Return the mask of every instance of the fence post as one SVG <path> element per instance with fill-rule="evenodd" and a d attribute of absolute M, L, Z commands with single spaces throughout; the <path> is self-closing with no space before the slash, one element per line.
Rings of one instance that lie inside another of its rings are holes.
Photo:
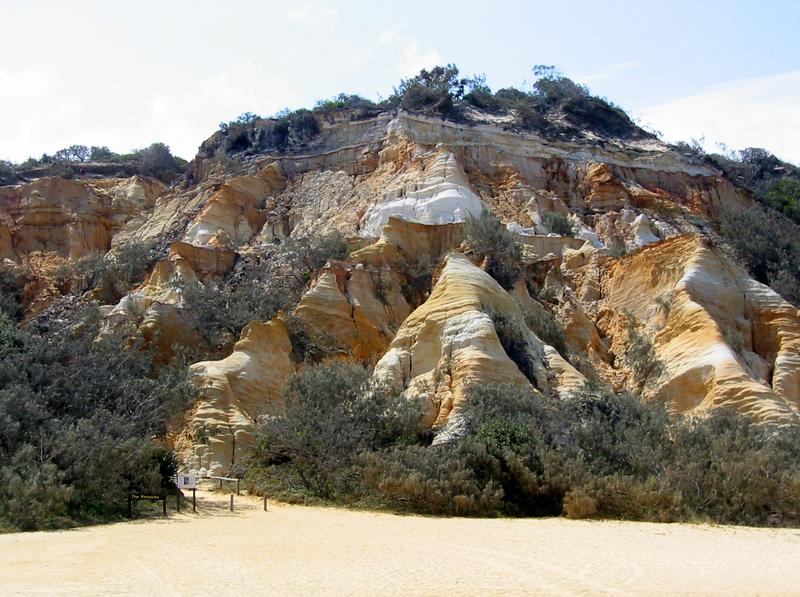
<path fill-rule="evenodd" d="M 180 513 L 181 511 L 181 493 L 179 489 L 176 494 L 176 500 L 177 512 Z"/>
<path fill-rule="evenodd" d="M 163 510 L 163 514 L 166 518 L 167 514 L 167 497 L 166 493 L 165 493 L 162 498 Z"/>
<path fill-rule="evenodd" d="M 237 478 L 237 496 L 240 495 L 240 479 Z"/>
<path fill-rule="evenodd" d="M 268 511 L 267 502 L 267 497 L 265 493 L 264 498 L 264 511 Z"/>
<path fill-rule="evenodd" d="M 230 511 L 233 512 L 234 510 L 234 497 L 232 493 L 230 496 Z"/>
<path fill-rule="evenodd" d="M 223 485 L 223 480 L 221 477 L 219 480 L 219 488 L 222 489 Z"/>
<path fill-rule="evenodd" d="M 196 489 L 194 488 L 192 488 L 192 494 L 193 508 L 193 512 L 197 513 L 196 512 Z"/>

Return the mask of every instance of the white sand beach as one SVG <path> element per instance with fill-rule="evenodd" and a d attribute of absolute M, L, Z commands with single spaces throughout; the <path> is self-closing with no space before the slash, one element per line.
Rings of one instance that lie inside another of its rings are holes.
<path fill-rule="evenodd" d="M 698 525 L 633 523 L 555 519 L 474 519 L 434 518 L 270 503 L 268 513 L 257 498 L 237 497 L 235 513 L 227 511 L 227 496 L 199 491 L 200 513 L 171 513 L 168 519 L 141 520 L 65 531 L 0 535 L 0 590 L 1 594 L 138 595 L 208 595 L 249 594 L 290 595 L 489 595 L 498 594 L 553 595 L 644 595 L 800 594 L 800 531 Z"/>

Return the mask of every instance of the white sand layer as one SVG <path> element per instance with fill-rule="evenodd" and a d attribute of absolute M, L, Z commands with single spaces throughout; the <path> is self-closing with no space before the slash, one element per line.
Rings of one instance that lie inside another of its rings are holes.
<path fill-rule="evenodd" d="M 236 512 L 227 512 L 226 497 L 201 492 L 200 514 L 171 514 L 168 519 L 137 521 L 67 531 L 0 535 L 0 594 L 64 594 L 197 595 L 258 594 L 281 595 L 490 595 L 495 594 L 556 595 L 589 594 L 800 595 L 800 529 L 783 530 L 634 523 L 573 521 L 562 519 L 472 519 L 434 518 L 274 504 L 265 513 L 256 498 L 236 497 Z"/>

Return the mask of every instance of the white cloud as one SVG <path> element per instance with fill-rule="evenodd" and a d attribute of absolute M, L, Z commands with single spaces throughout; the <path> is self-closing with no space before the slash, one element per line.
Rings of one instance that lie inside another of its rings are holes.
<path fill-rule="evenodd" d="M 731 148 L 762 147 L 789 161 L 800 165 L 800 70 L 770 76 L 738 80 L 712 87 L 698 94 L 639 109 L 633 111 L 644 122 L 662 132 L 668 141 L 674 141 L 705 137 L 706 149 L 716 149 L 716 143 L 723 143 Z"/>
<path fill-rule="evenodd" d="M 227 121 L 247 110 L 268 115 L 297 101 L 295 93 L 286 80 L 270 76 L 267 67 L 245 59 L 205 78 L 181 78 L 170 86 L 162 85 L 157 91 L 134 80 L 121 80 L 118 87 L 104 89 L 102 93 L 95 93 L 80 79 L 58 71 L 29 73 L 0 73 L 0 128 L 3 132 L 0 149 L 0 159 L 19 161 L 73 144 L 104 145 L 121 152 L 157 141 L 166 142 L 176 154 L 189 159 L 195 155 L 198 145 L 214 131 L 220 121 Z M 25 84 L 36 83 L 30 88 Z"/>
<path fill-rule="evenodd" d="M 35 98 L 47 92 L 49 85 L 48 77 L 44 73 L 36 71 L 26 71 L 13 73 L 8 71 L 0 70 L 0 102 L 30 98 Z"/>
<path fill-rule="evenodd" d="M 285 12 L 285 16 L 288 20 L 301 21 L 315 20 L 316 21 L 325 21 L 334 18 L 337 14 L 337 10 L 330 6 L 319 7 L 313 2 L 308 1 L 296 4 L 291 8 Z"/>
<path fill-rule="evenodd" d="M 384 47 L 393 44 L 397 36 L 397 29 L 388 29 L 383 31 L 379 37 L 378 42 L 379 45 Z"/>
<path fill-rule="evenodd" d="M 438 51 L 426 46 L 422 46 L 417 42 L 410 42 L 405 47 L 397 67 L 398 72 L 402 76 L 413 76 L 423 69 L 432 67 L 441 63 L 442 58 Z"/>
<path fill-rule="evenodd" d="M 287 10 L 285 14 L 286 18 L 292 20 L 303 20 L 307 19 L 312 15 L 313 3 L 309 1 L 309 2 L 300 3 Z"/>
<path fill-rule="evenodd" d="M 219 122 L 231 120 L 245 111 L 268 115 L 294 103 L 296 99 L 291 87 L 287 81 L 266 75 L 252 60 L 245 60 L 233 65 L 228 69 L 203 80 L 193 89 L 181 89 L 169 94 L 158 96 L 151 101 L 148 123 L 151 137 L 162 139 L 170 143 L 176 153 L 187 158 L 193 157 L 200 142 L 213 132 Z"/>
<path fill-rule="evenodd" d="M 368 47 L 359 47 L 348 42 L 344 44 L 344 57 L 348 65 L 352 69 L 360 69 L 372 59 L 374 52 L 372 48 Z"/>
<path fill-rule="evenodd" d="M 599 81 L 605 80 L 620 72 L 632 69 L 638 66 L 638 62 L 634 61 L 627 62 L 611 65 L 598 72 L 579 75 L 574 76 L 576 82 L 584 84 L 595 83 Z"/>

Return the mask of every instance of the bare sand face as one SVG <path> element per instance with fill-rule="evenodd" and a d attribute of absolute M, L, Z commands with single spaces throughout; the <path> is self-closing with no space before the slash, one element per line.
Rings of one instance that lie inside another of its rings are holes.
<path fill-rule="evenodd" d="M 0 536 L 0 594 L 32 593 L 37 594 L 225 595 L 230 594 L 355 595 L 628 594 L 729 594 L 800 595 L 800 530 L 777 530 L 686 525 L 572 521 L 561 519 L 445 519 L 271 504 L 267 513 L 256 498 L 236 497 L 236 512 L 228 513 L 226 497 L 200 491 L 200 514 L 171 514 L 169 519 L 138 521 L 66 531 Z"/>

